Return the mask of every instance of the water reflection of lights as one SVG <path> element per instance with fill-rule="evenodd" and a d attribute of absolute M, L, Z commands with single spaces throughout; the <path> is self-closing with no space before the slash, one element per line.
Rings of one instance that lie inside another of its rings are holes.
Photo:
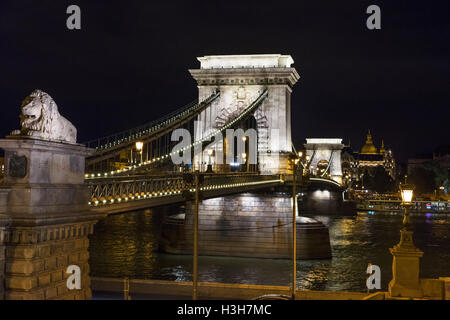
<path fill-rule="evenodd" d="M 312 197 L 318 199 L 330 199 L 330 192 L 327 190 L 317 190 L 312 193 Z"/>
<path fill-rule="evenodd" d="M 327 282 L 329 279 L 329 271 L 330 271 L 329 267 L 324 267 L 319 266 L 311 270 L 303 277 L 300 278 L 298 282 L 299 282 L 299 286 L 298 287 L 305 289 L 309 289 L 314 287 L 321 283 L 323 284 Z"/>

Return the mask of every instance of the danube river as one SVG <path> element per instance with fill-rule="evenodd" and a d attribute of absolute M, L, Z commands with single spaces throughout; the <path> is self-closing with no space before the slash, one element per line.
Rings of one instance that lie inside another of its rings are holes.
<path fill-rule="evenodd" d="M 367 276 L 366 271 L 368 263 L 377 264 L 381 269 L 381 277 L 382 289 L 386 291 L 392 274 L 392 257 L 389 252 L 389 248 L 398 243 L 402 219 L 402 215 L 385 213 L 372 214 L 360 213 L 354 216 L 312 216 L 329 227 L 333 259 L 298 261 L 297 267 L 298 289 L 352 291 L 363 292 L 367 291 L 365 283 Z M 165 215 L 179 212 L 180 208 L 158 208 L 154 209 L 110 216 L 96 225 L 94 233 L 91 237 L 90 252 L 91 275 L 97 277 L 108 277 L 188 281 L 192 281 L 192 256 L 187 256 L 158 253 L 158 244 L 162 220 Z M 291 265 L 289 260 L 219 257 L 199 257 L 199 282 L 213 282 L 276 285 L 289 285 Z M 450 276 L 450 217 L 427 214 L 420 217 L 415 216 L 411 218 L 413 225 L 415 243 L 424 253 L 421 263 L 421 278 L 436 278 L 442 276 Z"/>

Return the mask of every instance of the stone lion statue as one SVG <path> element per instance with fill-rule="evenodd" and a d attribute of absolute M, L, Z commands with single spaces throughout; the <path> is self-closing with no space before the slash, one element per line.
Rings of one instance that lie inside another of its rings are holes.
<path fill-rule="evenodd" d="M 58 107 L 50 95 L 38 89 L 36 89 L 28 96 L 23 101 L 21 107 L 22 112 L 20 116 L 21 128 L 20 130 L 14 130 L 10 135 L 16 135 L 29 136 L 45 140 L 59 141 L 72 143 L 76 143 L 76 139 L 77 131 L 73 124 L 62 116 L 58 111 Z"/>

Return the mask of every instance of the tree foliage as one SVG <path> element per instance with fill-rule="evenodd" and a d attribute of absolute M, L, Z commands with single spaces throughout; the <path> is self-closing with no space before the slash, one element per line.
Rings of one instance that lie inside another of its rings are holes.
<path fill-rule="evenodd" d="M 391 192 L 396 191 L 395 183 L 391 176 L 388 173 L 382 166 L 379 166 L 367 171 L 364 175 L 364 184 L 367 189 L 381 193 Z"/>
<path fill-rule="evenodd" d="M 450 186 L 450 168 L 442 167 L 438 163 L 434 161 L 430 161 L 430 162 L 424 164 L 424 168 L 433 174 L 434 178 L 434 183 L 435 189 L 439 189 L 442 185 L 444 188 L 444 194 L 448 194 Z"/>

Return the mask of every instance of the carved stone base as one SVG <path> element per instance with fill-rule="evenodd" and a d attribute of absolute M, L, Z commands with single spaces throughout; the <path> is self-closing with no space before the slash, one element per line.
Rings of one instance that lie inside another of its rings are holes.
<path fill-rule="evenodd" d="M 401 238 L 399 244 L 390 249 L 390 251 L 393 256 L 393 278 L 389 284 L 389 292 L 391 297 L 398 297 L 419 298 L 423 297 L 423 291 L 420 284 L 420 259 L 423 255 L 422 251 L 415 247 L 412 238 L 412 232 L 404 228 L 401 231 Z"/>
<path fill-rule="evenodd" d="M 81 145 L 69 144 L 33 139 L 18 138 L 0 139 L 0 145 L 5 151 L 5 176 L 3 188 L 8 191 L 2 196 L 0 192 L 0 214 L 2 209 L 9 219 L 9 226 L 5 229 L 4 252 L 5 299 L 23 300 L 28 299 L 91 299 L 88 257 L 88 235 L 93 232 L 93 226 L 99 218 L 98 214 L 91 212 L 88 204 L 89 192 L 84 182 L 85 157 L 93 151 Z M 81 271 L 81 289 L 68 290 L 67 279 L 72 275 L 65 272 L 70 265 L 77 265 Z"/>
<path fill-rule="evenodd" d="M 16 300 L 45 299 L 90 299 L 91 295 L 88 258 L 89 258 L 88 247 L 89 243 L 88 234 L 93 232 L 93 222 L 79 223 L 38 227 L 16 227 L 10 230 L 6 243 L 5 275 L 6 299 Z M 81 270 L 81 289 L 69 290 L 66 283 L 70 274 L 66 273 L 68 265 L 78 265 Z"/>

